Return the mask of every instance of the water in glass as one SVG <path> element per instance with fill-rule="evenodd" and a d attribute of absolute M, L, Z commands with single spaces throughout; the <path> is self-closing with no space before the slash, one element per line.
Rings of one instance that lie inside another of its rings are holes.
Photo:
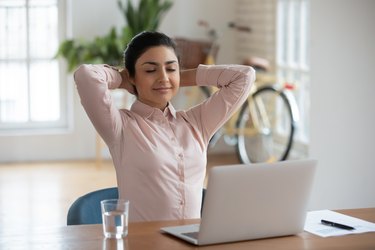
<path fill-rule="evenodd" d="M 114 210 L 116 211 L 111 211 L 103 213 L 103 228 L 105 237 L 110 238 L 115 238 L 119 239 L 127 236 L 128 232 L 128 213 L 125 211 L 118 211 Z"/>

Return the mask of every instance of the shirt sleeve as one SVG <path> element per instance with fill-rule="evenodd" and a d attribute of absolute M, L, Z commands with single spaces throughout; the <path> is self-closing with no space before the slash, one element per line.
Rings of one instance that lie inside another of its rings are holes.
<path fill-rule="evenodd" d="M 194 122 L 198 129 L 202 134 L 204 142 L 208 144 L 209 140 L 213 135 L 238 109 L 246 100 L 249 96 L 251 87 L 255 80 L 255 71 L 252 67 L 243 65 L 199 65 L 198 69 L 197 69 L 196 82 L 198 86 L 214 86 L 220 89 L 204 102 L 186 112 L 186 113 Z"/>
<path fill-rule="evenodd" d="M 82 104 L 89 118 L 96 129 L 108 146 L 115 141 L 122 128 L 122 120 L 119 111 L 112 100 L 110 89 L 116 89 L 121 83 L 122 79 L 120 74 L 118 71 L 107 65 L 93 65 L 83 64 L 74 72 L 74 78 L 81 101 Z"/>

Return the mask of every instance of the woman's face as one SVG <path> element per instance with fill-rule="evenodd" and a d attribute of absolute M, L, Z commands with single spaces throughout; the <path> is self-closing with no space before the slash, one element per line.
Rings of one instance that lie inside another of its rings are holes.
<path fill-rule="evenodd" d="M 135 84 L 137 91 L 138 100 L 150 106 L 163 110 L 171 99 L 175 96 L 178 90 L 180 82 L 180 76 L 178 59 L 173 49 L 165 46 L 158 46 L 150 48 L 139 57 L 135 65 L 135 76 L 132 80 Z"/>

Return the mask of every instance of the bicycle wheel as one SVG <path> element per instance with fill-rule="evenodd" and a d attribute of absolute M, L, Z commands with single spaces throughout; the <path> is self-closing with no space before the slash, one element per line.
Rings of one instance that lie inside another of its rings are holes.
<path fill-rule="evenodd" d="M 257 90 L 246 103 L 242 106 L 238 119 L 236 123 L 238 140 L 237 145 L 237 152 L 240 160 L 244 163 L 269 162 L 283 160 L 287 159 L 289 153 L 292 145 L 295 128 L 295 124 L 290 103 L 285 93 L 279 91 L 271 86 L 266 86 Z"/>

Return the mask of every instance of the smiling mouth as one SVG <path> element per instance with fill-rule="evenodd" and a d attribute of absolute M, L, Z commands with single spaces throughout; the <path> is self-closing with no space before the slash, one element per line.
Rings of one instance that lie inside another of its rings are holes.
<path fill-rule="evenodd" d="M 168 91 L 172 89 L 171 87 L 161 87 L 157 88 L 154 88 L 155 91 L 158 91 L 163 92 Z"/>

